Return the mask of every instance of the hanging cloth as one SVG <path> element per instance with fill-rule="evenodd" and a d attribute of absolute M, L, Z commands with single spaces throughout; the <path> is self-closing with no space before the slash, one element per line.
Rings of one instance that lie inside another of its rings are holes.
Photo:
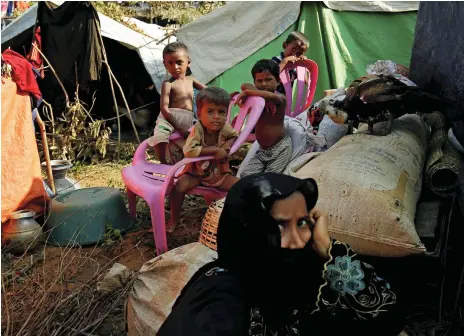
<path fill-rule="evenodd" d="M 54 9 L 49 2 L 39 2 L 37 14 L 37 24 L 41 29 L 41 35 L 42 51 L 54 68 L 57 74 L 72 98 L 76 89 L 76 66 L 79 88 L 88 93 L 90 89 L 90 82 L 99 80 L 102 66 L 102 48 L 99 38 L 99 24 L 98 13 L 89 2 L 66 2 Z M 47 101 L 55 103 L 63 100 L 63 95 L 56 79 L 52 74 L 48 74 L 41 85 L 44 97 Z"/>
<path fill-rule="evenodd" d="M 41 32 L 40 27 L 37 27 L 37 28 L 33 37 L 31 48 L 26 58 L 27 58 L 34 68 L 39 69 L 39 74 L 40 78 L 44 79 L 44 71 L 42 68 L 43 62 L 42 58 L 40 54 L 37 50 L 38 47 L 42 52 L 42 45 Z M 34 47 L 35 44 L 37 48 Z"/>
<path fill-rule="evenodd" d="M 2 53 L 2 57 L 3 61 L 11 65 L 12 69 L 12 77 L 13 81 L 17 84 L 19 90 L 27 93 L 32 95 L 35 99 L 40 99 L 42 95 L 39 89 L 33 69 L 32 65 L 21 55 L 11 49 L 7 49 Z"/>

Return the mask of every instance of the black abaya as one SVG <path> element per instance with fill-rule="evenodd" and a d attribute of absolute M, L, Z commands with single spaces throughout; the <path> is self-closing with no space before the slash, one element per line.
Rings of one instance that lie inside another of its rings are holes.
<path fill-rule="evenodd" d="M 405 324 L 399 306 L 402 302 L 387 282 L 376 275 L 374 269 L 353 252 L 349 246 L 338 241 L 332 241 L 327 262 L 323 260 L 310 248 L 311 240 L 304 249 L 284 251 L 280 246 L 280 232 L 268 211 L 276 199 L 285 198 L 297 191 L 305 195 L 308 211 L 313 208 L 317 200 L 317 187 L 312 179 L 305 181 L 282 175 L 269 173 L 246 177 L 238 182 L 229 193 L 220 219 L 218 237 L 218 260 L 204 266 L 193 277 L 185 287 L 174 305 L 171 313 L 158 332 L 159 336 L 208 335 L 240 336 L 341 335 L 398 335 Z M 297 263 L 286 264 L 284 255 L 291 256 Z"/>

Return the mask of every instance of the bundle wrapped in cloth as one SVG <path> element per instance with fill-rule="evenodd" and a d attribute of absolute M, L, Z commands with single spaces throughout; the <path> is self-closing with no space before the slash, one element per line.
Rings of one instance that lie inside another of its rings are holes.
<path fill-rule="evenodd" d="M 156 335 L 162 324 L 170 313 L 172 307 L 183 288 L 200 267 L 217 258 L 216 252 L 198 242 L 194 242 L 177 248 L 167 252 L 149 261 L 143 265 L 133 284 L 128 297 L 126 307 L 126 320 L 128 335 L 135 336 Z"/>
<path fill-rule="evenodd" d="M 436 194 L 443 197 L 451 197 L 454 193 L 460 170 L 461 160 L 461 155 L 453 146 L 448 139 L 445 126 L 445 116 L 439 112 L 435 112 L 425 116 L 425 120 L 432 130 L 429 145 L 429 151 L 425 169 L 425 181 L 428 187 Z"/>
<path fill-rule="evenodd" d="M 418 115 L 406 115 L 394 121 L 392 131 L 388 136 L 370 136 L 362 128 L 355 134 L 344 137 L 325 153 L 310 153 L 293 162 L 288 174 L 301 178 L 313 178 L 318 182 L 320 196 L 316 206 L 330 214 L 329 231 L 332 237 L 351 245 L 356 252 L 368 255 L 381 256 L 401 256 L 425 252 L 425 248 L 416 232 L 414 222 L 416 207 L 421 192 L 422 170 L 425 161 L 428 133 L 428 128 Z M 374 127 L 383 127 L 380 123 Z"/>

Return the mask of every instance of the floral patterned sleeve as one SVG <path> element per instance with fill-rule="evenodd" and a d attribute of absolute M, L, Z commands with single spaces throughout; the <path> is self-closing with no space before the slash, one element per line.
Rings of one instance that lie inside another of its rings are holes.
<path fill-rule="evenodd" d="M 325 312 L 332 316 L 341 316 L 356 320 L 363 320 L 382 319 L 388 316 L 389 311 L 396 308 L 396 295 L 391 289 L 389 283 L 378 276 L 372 266 L 360 260 L 360 256 L 356 255 L 349 246 L 339 241 L 333 240 L 329 250 L 329 260 L 325 263 L 323 273 L 324 283 L 320 286 L 316 304 L 316 308 L 313 313 L 317 311 Z"/>

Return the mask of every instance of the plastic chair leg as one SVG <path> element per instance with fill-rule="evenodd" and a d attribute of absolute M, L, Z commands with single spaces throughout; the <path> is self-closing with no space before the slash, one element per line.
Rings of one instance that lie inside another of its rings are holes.
<path fill-rule="evenodd" d="M 149 204 L 152 224 L 157 256 L 168 251 L 168 247 L 167 242 L 165 225 L 164 202 L 164 198 L 162 204 Z"/>
<path fill-rule="evenodd" d="M 126 193 L 128 198 L 129 212 L 130 216 L 134 218 L 135 220 L 136 216 L 136 194 L 132 192 L 129 188 L 126 188 Z"/>

